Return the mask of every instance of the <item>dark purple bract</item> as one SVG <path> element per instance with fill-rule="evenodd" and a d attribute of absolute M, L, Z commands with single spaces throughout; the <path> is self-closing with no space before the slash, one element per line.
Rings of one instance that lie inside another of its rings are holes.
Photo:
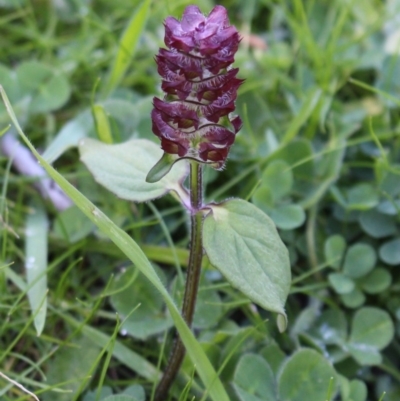
<path fill-rule="evenodd" d="M 238 31 L 229 22 L 226 9 L 217 5 L 208 16 L 204 16 L 196 5 L 186 7 L 181 21 L 169 16 L 165 21 L 165 43 L 168 49 L 160 49 L 156 59 L 158 71 L 162 78 L 162 89 L 166 94 L 163 100 L 154 97 L 154 108 L 151 115 L 154 134 L 161 138 L 161 147 L 165 152 L 183 157 L 190 157 L 202 162 L 207 162 L 217 169 L 223 167 L 229 151 L 242 124 L 240 117 L 230 115 L 234 111 L 237 91 L 243 80 L 237 78 L 238 68 L 230 68 L 240 41 Z"/>

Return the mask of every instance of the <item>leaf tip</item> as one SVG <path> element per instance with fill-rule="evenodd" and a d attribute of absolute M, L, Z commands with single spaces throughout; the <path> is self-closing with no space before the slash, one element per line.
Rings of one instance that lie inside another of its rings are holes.
<path fill-rule="evenodd" d="M 288 323 L 287 317 L 285 313 L 280 313 L 282 314 L 278 314 L 277 321 L 277 325 L 280 333 L 282 333 L 286 330 Z"/>

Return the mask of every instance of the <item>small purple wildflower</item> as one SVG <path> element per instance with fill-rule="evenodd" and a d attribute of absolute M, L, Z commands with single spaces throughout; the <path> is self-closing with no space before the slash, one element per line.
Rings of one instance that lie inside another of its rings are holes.
<path fill-rule="evenodd" d="M 230 68 L 240 41 L 237 29 L 230 25 L 226 9 L 218 5 L 205 17 L 197 6 L 192 5 L 185 8 L 181 22 L 170 16 L 165 21 L 165 36 L 164 41 L 168 49 L 160 49 L 156 59 L 158 71 L 162 78 L 162 89 L 166 94 L 163 100 L 154 97 L 154 108 L 151 115 L 153 132 L 161 139 L 161 147 L 166 153 L 193 158 L 201 162 L 207 162 L 216 168 L 222 168 L 242 122 L 239 116 L 229 116 L 235 109 L 237 91 L 243 80 L 237 78 L 238 68 Z"/>

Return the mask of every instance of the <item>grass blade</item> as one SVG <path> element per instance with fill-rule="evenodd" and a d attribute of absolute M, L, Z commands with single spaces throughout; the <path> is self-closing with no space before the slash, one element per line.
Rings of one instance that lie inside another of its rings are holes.
<path fill-rule="evenodd" d="M 94 104 L 92 107 L 92 112 L 94 119 L 97 134 L 99 139 L 104 143 L 108 144 L 112 144 L 113 140 L 112 133 L 108 116 L 103 106 L 99 104 Z"/>
<path fill-rule="evenodd" d="M 179 311 L 174 301 L 166 289 L 146 256 L 136 242 L 125 232 L 118 227 L 80 192 L 74 187 L 50 165 L 41 157 L 22 130 L 20 126 L 10 103 L 4 89 L 0 85 L 0 92 L 6 107 L 8 113 L 14 125 L 26 144 L 46 171 L 58 184 L 87 217 L 96 224 L 99 229 L 107 235 L 150 281 L 158 290 L 166 303 L 173 320 L 187 351 L 187 352 L 213 401 L 229 401 L 229 397 L 226 392 L 216 372 L 199 343 L 181 316 Z"/>
<path fill-rule="evenodd" d="M 313 112 L 319 101 L 322 93 L 321 89 L 317 88 L 308 93 L 298 114 L 294 117 L 286 131 L 284 135 L 282 140 L 282 144 L 286 144 L 293 140 L 297 134 L 302 125 L 306 122 Z"/>
<path fill-rule="evenodd" d="M 46 272 L 47 266 L 47 243 L 48 221 L 44 207 L 40 203 L 36 202 L 32 204 L 32 213 L 27 216 L 25 230 L 25 265 L 28 288 L 27 294 L 34 318 L 34 323 L 38 337 L 42 333 L 46 319 L 47 301 L 46 297 L 47 287 L 47 276 Z"/>
<path fill-rule="evenodd" d="M 145 0 L 139 7 L 130 20 L 121 38 L 117 54 L 110 71 L 108 81 L 104 91 L 106 96 L 112 92 L 121 80 L 129 65 L 146 22 L 151 0 Z"/>

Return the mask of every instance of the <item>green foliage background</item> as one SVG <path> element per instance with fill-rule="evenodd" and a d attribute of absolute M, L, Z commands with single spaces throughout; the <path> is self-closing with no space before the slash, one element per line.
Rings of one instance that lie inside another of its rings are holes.
<path fill-rule="evenodd" d="M 254 305 L 234 289 L 206 261 L 194 327 L 198 340 L 233 401 L 358 401 L 375 400 L 396 401 L 400 398 L 399 295 L 400 237 L 400 143 L 399 139 L 400 73 L 400 2 L 396 0 L 273 1 L 267 0 L 221 0 L 243 38 L 235 63 L 245 81 L 240 90 L 236 108 L 244 121 L 224 172 L 207 171 L 207 199 L 219 201 L 232 196 L 250 200 L 272 218 L 290 252 L 293 278 L 291 292 L 286 307 L 290 324 L 286 333 L 278 334 L 273 315 Z M 167 356 L 172 340 L 172 320 L 160 294 L 125 256 L 76 206 L 61 212 L 38 196 L 31 181 L 11 168 L 10 160 L 0 155 L 0 372 L 38 394 L 41 400 L 150 400 L 160 361 Z M 215 2 L 99 0 L 0 0 L 0 82 L 10 99 L 18 119 L 31 141 L 64 177 L 138 243 L 175 299 L 179 301 L 188 254 L 187 215 L 170 195 L 145 204 L 135 204 L 119 199 L 97 184 L 79 159 L 78 142 L 87 135 L 118 144 L 132 137 L 154 140 L 149 114 L 153 95 L 161 95 L 154 57 L 162 43 L 163 19 L 168 15 L 180 16 L 186 4 L 197 3 L 206 14 Z M 170 400 L 205 399 L 209 396 L 188 357 L 172 393 Z M 0 399 L 5 401 L 30 399 L 21 389 L 0 377 Z M 40 260 L 42 271 L 37 279 L 30 278 L 29 260 Z M 10 123 L 5 108 L 0 106 L 0 131 Z"/>

